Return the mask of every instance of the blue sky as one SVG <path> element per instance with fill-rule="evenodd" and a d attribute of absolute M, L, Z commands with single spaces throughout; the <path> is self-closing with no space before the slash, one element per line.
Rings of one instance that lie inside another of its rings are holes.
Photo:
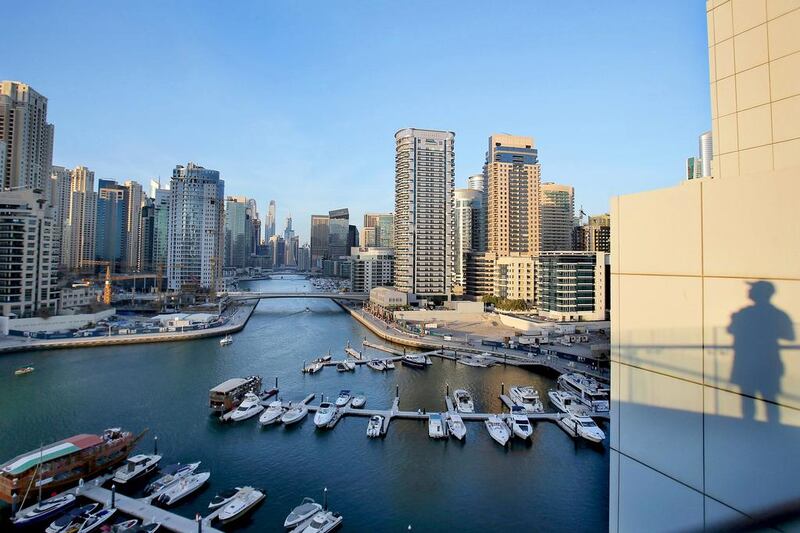
<path fill-rule="evenodd" d="M 590 214 L 608 211 L 609 196 L 672 185 L 683 177 L 684 158 L 697 152 L 697 135 L 710 128 L 704 1 L 699 0 L 574 2 L 383 2 L 351 2 L 106 2 L 17 2 L 13 10 L 14 24 L 4 26 L 5 49 L 0 58 L 0 78 L 24 81 L 49 98 L 49 118 L 56 126 L 54 164 L 90 166 L 99 178 L 149 180 L 152 176 L 170 177 L 173 166 L 191 161 L 221 171 L 228 193 L 255 197 L 263 214 L 270 199 L 276 199 L 280 224 L 290 211 L 303 242 L 308 238 L 309 215 L 347 206 L 360 227 L 363 212 L 393 210 L 394 132 L 408 126 L 456 131 L 457 187 L 464 187 L 466 177 L 481 170 L 489 134 L 499 132 L 533 136 L 539 149 L 543 180 L 574 184 L 577 204 Z"/>

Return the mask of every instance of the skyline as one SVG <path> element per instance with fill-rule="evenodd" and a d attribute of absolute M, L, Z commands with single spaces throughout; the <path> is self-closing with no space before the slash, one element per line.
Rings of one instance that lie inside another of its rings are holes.
<path fill-rule="evenodd" d="M 46 3 L 21 6 L 16 14 L 21 23 L 9 28 L 8 37 L 31 43 L 6 57 L 4 78 L 21 80 L 49 98 L 49 119 L 56 127 L 54 165 L 87 165 L 101 178 L 147 182 L 154 176 L 167 181 L 175 165 L 191 161 L 220 171 L 228 193 L 256 198 L 263 220 L 269 199 L 277 200 L 279 228 L 290 211 L 303 241 L 308 240 L 310 215 L 348 206 L 355 221 L 366 212 L 391 212 L 394 181 L 394 133 L 407 126 L 455 131 L 456 187 L 466 187 L 466 177 L 481 171 L 489 135 L 502 132 L 533 136 L 541 154 L 542 180 L 574 185 L 577 205 L 590 214 L 606 213 L 613 194 L 664 187 L 682 180 L 685 158 L 696 151 L 697 135 L 710 128 L 706 59 L 694 53 L 706 40 L 702 5 L 617 5 L 600 8 L 517 5 L 513 18 L 473 3 L 448 13 L 447 6 L 425 6 L 426 18 L 400 19 L 389 6 L 320 6 L 312 11 L 299 6 L 189 10 L 189 3 L 160 9 L 160 17 L 128 6 L 113 16 L 109 7 L 91 3 L 70 7 Z M 441 33 L 448 62 L 431 61 L 430 39 L 416 38 L 436 33 Z M 80 21 L 91 24 L 93 32 L 59 34 L 56 30 Z M 200 29 L 195 33 L 171 30 L 175 20 Z M 505 108 L 487 103 L 486 95 L 501 95 Z M 601 28 L 625 27 L 624 33 L 608 35 Z M 534 22 L 538 32 L 521 31 Z M 583 79 L 593 81 L 589 95 Z M 248 87 L 247 93 L 224 87 Z M 447 16 L 445 29 L 436 22 Z"/>

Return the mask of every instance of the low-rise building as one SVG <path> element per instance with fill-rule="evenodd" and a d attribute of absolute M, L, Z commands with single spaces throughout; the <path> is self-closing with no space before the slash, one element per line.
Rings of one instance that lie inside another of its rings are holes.
<path fill-rule="evenodd" d="M 535 286 L 535 262 L 533 258 L 525 256 L 509 256 L 505 257 L 498 257 L 494 263 L 493 295 L 497 297 L 509 300 L 523 300 L 527 303 L 534 303 L 536 299 Z"/>
<path fill-rule="evenodd" d="M 483 296 L 492 294 L 494 290 L 494 271 L 497 255 L 493 253 L 468 253 L 466 264 L 466 288 L 465 292 L 466 296 L 475 299 L 479 299 Z"/>
<path fill-rule="evenodd" d="M 353 247 L 350 254 L 351 260 L 350 278 L 352 291 L 366 293 L 375 287 L 392 285 L 394 280 L 394 251 L 390 248 L 359 248 Z"/>
<path fill-rule="evenodd" d="M 62 312 L 79 311 L 97 302 L 102 291 L 98 288 L 87 284 L 75 284 L 69 287 L 65 287 L 61 289 L 61 300 L 60 309 Z"/>
<path fill-rule="evenodd" d="M 553 251 L 540 253 L 536 262 L 536 302 L 540 316 L 560 321 L 605 320 L 607 299 L 607 254 L 601 252 Z"/>
<path fill-rule="evenodd" d="M 405 307 L 409 305 L 409 293 L 401 291 L 388 287 L 377 287 L 370 290 L 370 303 L 377 305 L 384 308 L 392 308 Z"/>

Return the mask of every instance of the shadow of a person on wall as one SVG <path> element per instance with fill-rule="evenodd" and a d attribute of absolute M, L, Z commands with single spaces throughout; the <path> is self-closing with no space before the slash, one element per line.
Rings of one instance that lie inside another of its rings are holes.
<path fill-rule="evenodd" d="M 732 314 L 730 324 L 727 329 L 734 338 L 733 346 L 734 358 L 730 381 L 739 386 L 742 397 L 742 413 L 744 419 L 754 419 L 756 398 L 759 394 L 762 400 L 767 400 L 767 420 L 774 423 L 778 421 L 778 412 L 775 397 L 780 391 L 780 384 L 784 369 L 781 361 L 779 340 L 794 340 L 795 336 L 793 326 L 789 316 L 769 302 L 775 291 L 774 285 L 766 280 L 750 283 L 749 298 L 753 301 L 753 305 L 743 308 Z"/>

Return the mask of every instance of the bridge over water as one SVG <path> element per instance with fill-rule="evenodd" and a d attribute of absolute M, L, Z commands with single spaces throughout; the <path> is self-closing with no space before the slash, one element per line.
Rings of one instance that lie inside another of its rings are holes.
<path fill-rule="evenodd" d="M 311 298 L 322 299 L 330 299 L 352 301 L 362 302 L 368 300 L 369 295 L 362 293 L 342 293 L 320 292 L 261 292 L 234 291 L 225 293 L 231 300 L 240 301 L 259 299 L 282 299 L 286 298 L 303 299 Z"/>

